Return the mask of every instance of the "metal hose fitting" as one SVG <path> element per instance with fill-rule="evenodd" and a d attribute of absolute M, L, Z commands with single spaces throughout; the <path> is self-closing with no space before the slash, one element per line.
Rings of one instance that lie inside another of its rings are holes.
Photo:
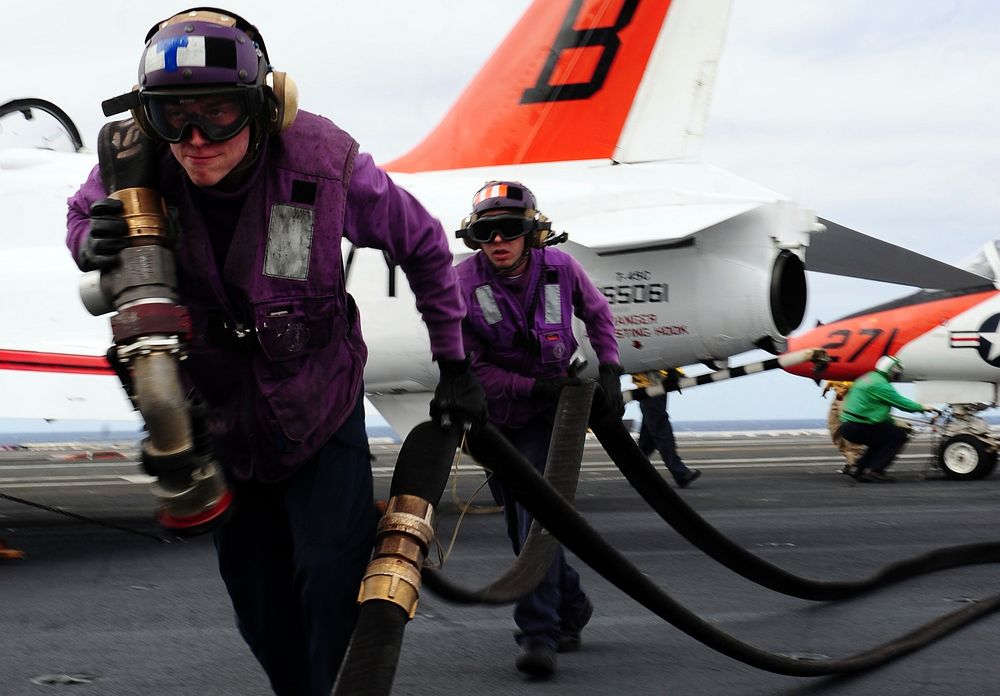
<path fill-rule="evenodd" d="M 420 570 L 434 535 L 433 524 L 433 506 L 427 501 L 414 495 L 399 495 L 389 499 L 385 515 L 381 519 L 377 528 L 375 550 L 362 581 L 358 599 L 361 604 L 373 600 L 390 601 L 404 609 L 410 619 L 414 617 L 419 598 L 421 579 Z"/>

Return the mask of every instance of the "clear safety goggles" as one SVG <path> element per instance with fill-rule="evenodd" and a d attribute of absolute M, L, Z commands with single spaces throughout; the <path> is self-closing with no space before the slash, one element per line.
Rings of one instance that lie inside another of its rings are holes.
<path fill-rule="evenodd" d="M 503 241 L 510 241 L 527 234 L 535 229 L 536 225 L 535 220 L 517 216 L 487 216 L 479 219 L 469 225 L 467 232 L 468 239 L 481 244 L 493 242 L 498 234 Z"/>
<path fill-rule="evenodd" d="M 188 137 L 191 128 L 196 127 L 210 141 L 225 141 L 234 136 L 248 124 L 252 116 L 259 111 L 261 103 L 259 90 L 236 88 L 199 92 L 177 94 L 166 90 L 140 92 L 139 98 L 149 124 L 158 136 L 169 143 L 178 143 Z"/>

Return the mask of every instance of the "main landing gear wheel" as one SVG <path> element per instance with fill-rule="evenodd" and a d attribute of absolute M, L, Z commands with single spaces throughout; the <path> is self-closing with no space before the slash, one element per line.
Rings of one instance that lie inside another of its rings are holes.
<path fill-rule="evenodd" d="M 938 461 L 946 477 L 955 480 L 971 480 L 980 479 L 990 474 L 994 469 L 997 463 L 997 452 L 993 450 L 979 438 L 969 434 L 958 434 L 949 438 L 943 443 L 938 452 Z"/>

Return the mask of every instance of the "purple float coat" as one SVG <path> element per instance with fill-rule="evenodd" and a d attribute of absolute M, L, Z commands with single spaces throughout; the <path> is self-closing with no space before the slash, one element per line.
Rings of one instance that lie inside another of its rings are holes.
<path fill-rule="evenodd" d="M 294 124 L 282 134 L 265 139 L 258 159 L 242 188 L 230 193 L 193 186 L 166 146 L 162 147 L 161 192 L 169 205 L 179 209 L 181 234 L 176 247 L 181 300 L 191 311 L 194 330 L 183 366 L 186 374 L 210 404 L 218 457 L 234 476 L 265 481 L 281 479 L 318 450 L 343 424 L 359 398 L 367 353 L 356 308 L 345 290 L 340 240 L 345 236 L 357 246 L 381 248 L 406 274 L 427 328 L 435 359 L 464 359 L 460 322 L 465 312 L 442 225 L 376 166 L 368 154 L 357 154 L 357 142 L 329 121 L 301 110 Z M 75 258 L 88 232 L 90 203 L 106 196 L 97 169 L 69 202 L 67 243 Z M 231 239 L 212 239 L 213 221 L 226 217 L 240 214 Z M 248 328 L 256 339 L 236 346 L 229 332 L 218 338 L 222 325 Z M 224 262 L 218 263 L 214 250 L 227 250 Z"/>
<path fill-rule="evenodd" d="M 509 281 L 499 277 L 484 254 L 478 253 L 460 263 L 457 268 L 468 313 L 463 324 L 464 341 L 475 371 L 487 394 L 490 420 L 513 427 L 522 426 L 550 405 L 531 401 L 531 390 L 535 379 L 563 376 L 578 345 L 572 331 L 573 314 L 584 322 L 588 339 L 600 362 L 619 363 L 619 357 L 611 312 L 607 300 L 598 290 L 575 259 L 557 248 L 532 249 L 523 293 L 518 292 Z"/>

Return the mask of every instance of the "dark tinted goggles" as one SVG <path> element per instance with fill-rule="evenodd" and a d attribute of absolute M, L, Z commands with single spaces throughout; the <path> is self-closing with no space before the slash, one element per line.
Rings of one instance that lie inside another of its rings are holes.
<path fill-rule="evenodd" d="M 493 241 L 498 234 L 503 241 L 510 241 L 527 234 L 535 228 L 535 221 L 524 217 L 502 216 L 482 217 L 469 225 L 467 238 L 478 243 L 488 243 Z"/>
<path fill-rule="evenodd" d="M 158 136 L 170 143 L 177 143 L 188 137 L 190 128 L 195 126 L 210 141 L 224 141 L 234 136 L 247 125 L 251 117 L 259 109 L 256 91 L 241 88 L 201 94 L 180 94 L 165 92 L 141 92 L 140 99 L 148 122 Z"/>

